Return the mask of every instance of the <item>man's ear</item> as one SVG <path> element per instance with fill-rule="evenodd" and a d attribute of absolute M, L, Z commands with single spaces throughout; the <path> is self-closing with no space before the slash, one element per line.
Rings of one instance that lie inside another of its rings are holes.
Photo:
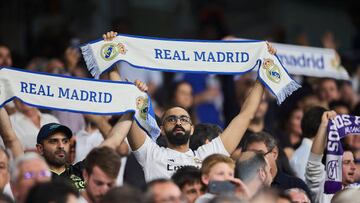
<path fill-rule="evenodd" d="M 190 133 L 192 133 L 189 135 L 193 135 L 194 131 L 194 125 L 191 125 Z"/>
<path fill-rule="evenodd" d="M 86 170 L 87 169 L 83 169 L 82 174 L 83 174 L 84 182 L 87 183 L 88 183 L 89 175 Z"/>
<path fill-rule="evenodd" d="M 266 173 L 264 169 L 262 167 L 259 171 L 259 177 L 262 183 L 263 182 L 266 180 Z"/>
<path fill-rule="evenodd" d="M 275 160 L 277 160 L 279 152 L 278 146 L 277 148 L 276 146 L 273 150 L 274 161 Z"/>
<path fill-rule="evenodd" d="M 165 131 L 163 125 L 161 125 L 160 128 L 161 132 L 160 130 L 161 135 L 165 135 Z"/>
<path fill-rule="evenodd" d="M 38 153 L 41 155 L 45 154 L 44 153 L 44 148 L 42 144 L 36 144 L 36 148 Z"/>

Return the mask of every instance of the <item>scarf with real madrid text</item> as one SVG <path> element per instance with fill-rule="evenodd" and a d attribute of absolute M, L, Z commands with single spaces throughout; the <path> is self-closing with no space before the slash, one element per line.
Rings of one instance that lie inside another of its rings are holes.
<path fill-rule="evenodd" d="M 260 81 L 276 96 L 279 105 L 294 91 L 301 87 L 289 75 L 281 63 L 276 55 L 271 55 L 267 50 L 267 46 L 264 41 L 248 40 L 216 41 L 190 40 L 175 39 L 153 38 L 140 36 L 118 35 L 111 41 L 96 40 L 88 43 L 81 47 L 84 58 L 88 68 L 92 75 L 97 78 L 119 61 L 124 61 L 136 68 L 174 72 L 206 73 L 213 74 L 243 74 L 257 68 Z"/>

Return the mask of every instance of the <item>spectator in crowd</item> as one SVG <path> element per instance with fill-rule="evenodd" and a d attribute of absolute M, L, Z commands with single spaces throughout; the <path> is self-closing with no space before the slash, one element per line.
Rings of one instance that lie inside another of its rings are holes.
<path fill-rule="evenodd" d="M 51 123 L 59 123 L 58 119 L 52 115 L 44 113 L 42 113 L 35 107 L 28 106 L 28 105 L 17 99 L 13 101 L 18 111 L 11 115 L 10 116 L 11 124 L 16 134 L 21 142 L 23 146 L 26 151 L 35 151 L 36 141 L 36 136 L 39 132 L 40 128 L 46 124 Z"/>
<path fill-rule="evenodd" d="M 98 148 L 93 148 L 87 156 L 85 160 L 84 168 L 83 173 L 84 180 L 86 184 L 86 189 L 81 194 L 80 203 L 98 203 L 101 199 L 111 188 L 115 186 L 117 176 L 119 172 L 120 166 L 120 157 L 115 151 L 115 150 L 105 146 Z"/>
<path fill-rule="evenodd" d="M 4 44 L 0 44 L 0 66 L 12 66 L 13 63 L 10 49 Z"/>
<path fill-rule="evenodd" d="M 292 188 L 285 191 L 285 194 L 288 194 L 290 196 L 291 200 L 292 203 L 311 203 L 310 199 L 307 195 L 305 191 L 299 188 Z"/>
<path fill-rule="evenodd" d="M 341 100 L 346 103 L 347 103 L 350 108 L 348 109 L 353 109 L 357 103 L 358 101 L 359 103 L 359 97 L 355 90 L 354 91 L 353 84 L 349 81 L 343 81 L 340 85 L 339 89 L 340 95 Z"/>
<path fill-rule="evenodd" d="M 329 103 L 329 108 L 330 110 L 334 110 L 337 114 L 350 114 L 351 111 L 351 107 L 345 102 L 341 100 L 336 100 L 338 101 L 333 101 Z"/>
<path fill-rule="evenodd" d="M 166 179 L 156 179 L 149 182 L 148 181 L 146 193 L 147 202 L 150 203 L 163 203 L 165 202 L 180 203 L 183 201 L 183 197 L 181 196 L 181 192 L 179 188 L 173 181 Z"/>
<path fill-rule="evenodd" d="M 193 151 L 197 150 L 199 147 L 210 142 L 217 137 L 223 132 L 219 125 L 212 124 L 197 124 L 195 126 L 193 135 L 190 138 L 190 144 L 189 142 L 190 147 Z"/>
<path fill-rule="evenodd" d="M 358 196 L 359 198 L 360 193 L 360 189 L 358 188 L 354 188 L 356 189 L 345 189 L 338 192 L 334 195 L 331 201 L 331 203 L 350 203 L 348 202 L 358 203 L 359 201 Z"/>
<path fill-rule="evenodd" d="M 264 157 L 262 153 L 248 151 L 241 154 L 240 158 L 237 160 L 235 170 L 235 177 L 240 179 L 248 188 L 250 192 L 249 198 L 251 198 L 259 191 L 263 188 L 271 185 L 272 180 L 272 176 L 270 172 L 270 166 L 268 162 Z"/>
<path fill-rule="evenodd" d="M 285 153 L 289 160 L 291 158 L 294 152 L 299 146 L 301 144 L 302 138 L 301 121 L 303 117 L 303 110 L 300 108 L 295 107 L 290 110 L 284 118 L 280 125 L 280 128 L 278 132 L 279 138 L 278 137 L 279 143 L 280 145 L 283 149 Z"/>
<path fill-rule="evenodd" d="M 325 173 L 324 166 L 321 162 L 326 145 L 327 137 L 327 129 L 328 121 L 336 117 L 336 111 L 327 111 L 322 114 L 321 123 L 318 130 L 313 142 L 310 155 L 307 163 L 305 175 L 305 179 L 309 187 L 315 196 L 315 202 L 326 203 L 330 202 L 333 195 L 324 193 Z M 355 170 L 354 157 L 351 151 L 344 146 L 344 151 L 342 161 L 342 185 L 346 186 L 354 182 L 355 174 Z"/>
<path fill-rule="evenodd" d="M 9 158 L 10 158 L 8 153 L 6 152 L 4 148 L 0 147 L 0 191 L 3 192 L 4 192 L 4 190 L 5 186 L 9 183 L 10 179 L 10 175 L 9 170 L 10 172 L 9 165 Z"/>
<path fill-rule="evenodd" d="M 47 182 L 51 180 L 51 173 L 49 168 L 47 164 L 43 158 L 37 154 L 33 152 L 29 152 L 15 159 L 15 161 L 11 170 L 11 181 L 10 185 L 11 185 L 12 192 L 17 203 L 24 203 L 30 189 L 35 185 L 42 182 Z"/>
<path fill-rule="evenodd" d="M 109 190 L 103 197 L 100 202 L 101 203 L 141 203 L 145 202 L 145 198 L 143 194 L 140 191 L 129 186 L 123 186 L 119 187 L 115 187 Z"/>
<path fill-rule="evenodd" d="M 188 203 L 194 203 L 197 198 L 204 193 L 203 192 L 201 181 L 201 173 L 199 169 L 193 166 L 184 166 L 176 171 L 172 176 L 171 178 L 174 182 L 180 189 L 183 195 L 187 200 Z"/>
<path fill-rule="evenodd" d="M 53 181 L 55 182 L 50 182 L 40 183 L 31 188 L 27 197 L 25 203 L 35 203 L 33 202 L 40 203 L 77 203 L 78 201 L 79 194 L 76 188 L 73 187 L 70 183 L 62 181 Z"/>
<path fill-rule="evenodd" d="M 278 170 L 278 165 L 277 167 L 276 160 L 278 159 L 279 151 L 275 138 L 269 134 L 265 132 L 260 132 L 258 133 L 254 133 L 247 137 L 247 140 L 243 141 L 245 142 L 243 151 L 253 151 L 262 153 L 268 161 L 270 165 L 270 170 L 273 180 L 271 184 L 271 187 L 277 188 L 283 191 L 284 190 L 296 187 L 300 188 L 307 192 L 307 194 L 311 194 L 305 182 L 298 178 L 287 174 L 282 170 Z"/>
<path fill-rule="evenodd" d="M 198 203 L 205 203 L 212 199 L 213 198 L 218 194 L 211 193 L 211 192 L 208 187 L 210 182 L 215 181 L 233 181 L 234 177 L 234 173 L 235 163 L 232 159 L 224 155 L 220 154 L 213 154 L 204 159 L 204 160 L 202 164 L 201 171 L 201 180 L 204 185 L 206 189 L 206 193 L 198 198 L 195 202 Z"/>
<path fill-rule="evenodd" d="M 290 165 L 294 171 L 296 176 L 305 181 L 305 173 L 306 163 L 307 163 L 314 137 L 315 137 L 320 124 L 322 115 L 326 110 L 325 108 L 318 106 L 311 108 L 305 112 L 304 116 L 301 122 L 301 126 L 303 139 L 300 146 L 296 149 L 292 156 L 290 160 Z"/>
<path fill-rule="evenodd" d="M 339 91 L 338 86 L 335 80 L 330 78 L 323 78 L 325 79 L 320 79 L 317 87 L 318 95 L 319 98 L 322 103 L 323 106 L 328 107 L 329 103 L 340 99 L 340 95 Z"/>
<path fill-rule="evenodd" d="M 192 85 L 185 81 L 181 81 L 174 84 L 173 88 L 171 88 L 171 93 L 169 99 L 171 103 L 171 106 L 179 106 L 185 109 L 190 112 L 192 111 L 193 104 L 194 100 L 192 90 Z"/>

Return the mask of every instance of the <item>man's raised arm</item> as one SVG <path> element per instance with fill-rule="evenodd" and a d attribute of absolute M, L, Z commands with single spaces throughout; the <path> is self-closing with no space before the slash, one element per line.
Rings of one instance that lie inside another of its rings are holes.
<path fill-rule="evenodd" d="M 242 106 L 240 112 L 230 123 L 224 131 L 220 136 L 221 139 L 224 145 L 226 150 L 231 154 L 235 149 L 239 143 L 255 114 L 259 106 L 264 92 L 264 88 L 262 84 L 257 80 L 254 85 L 250 93 L 245 101 Z"/>
<path fill-rule="evenodd" d="M 250 93 L 243 104 L 240 112 L 230 123 L 224 131 L 220 136 L 221 139 L 224 145 L 226 150 L 231 154 L 236 148 L 244 134 L 255 114 L 259 106 L 264 92 L 264 88 L 262 84 L 257 80 L 256 81 Z M 266 42 L 269 53 L 274 55 L 276 53 L 276 49 Z"/>
<path fill-rule="evenodd" d="M 15 133 L 13 129 L 7 112 L 5 109 L 6 108 L 0 108 L 0 134 L 2 138 L 6 148 L 10 149 L 14 157 L 15 158 L 24 154 L 24 152 L 23 147 Z"/>

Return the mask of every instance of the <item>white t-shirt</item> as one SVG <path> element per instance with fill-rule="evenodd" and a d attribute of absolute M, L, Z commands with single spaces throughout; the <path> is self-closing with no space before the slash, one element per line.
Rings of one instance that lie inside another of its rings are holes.
<path fill-rule="evenodd" d="M 312 140 L 308 139 L 309 138 L 304 138 L 302 141 L 302 142 L 298 149 L 296 149 L 294 153 L 289 162 L 291 164 L 290 165 L 296 174 L 296 176 L 300 178 L 304 181 L 305 181 L 305 176 L 306 164 L 307 164 L 311 149 L 312 145 Z"/>
<path fill-rule="evenodd" d="M 104 140 L 102 135 L 99 130 L 95 130 L 94 132 L 90 133 L 84 130 L 80 130 L 76 135 L 76 148 L 75 163 L 76 163 L 85 159 L 88 153 L 94 148 L 100 145 L 103 141 Z"/>
<path fill-rule="evenodd" d="M 23 146 L 25 150 L 32 150 L 36 149 L 37 139 L 37 135 L 40 129 L 36 126 L 34 124 L 30 119 L 23 114 L 19 112 L 17 112 L 11 115 L 10 116 L 10 120 L 13 128 L 15 132 Z M 40 113 L 40 126 L 42 126 L 49 123 L 59 123 L 58 119 L 52 115 L 38 112 Z"/>
<path fill-rule="evenodd" d="M 194 166 L 200 168 L 202 161 L 208 156 L 215 153 L 222 154 L 228 156 L 230 155 L 226 150 L 222 142 L 220 137 L 215 138 L 209 143 L 200 147 L 195 151 L 190 150 L 184 153 L 168 148 L 160 147 L 147 136 L 144 144 L 137 150 L 133 152 L 137 160 L 142 167 L 145 175 L 146 182 L 156 179 L 161 178 L 171 178 L 171 175 L 178 169 L 184 166 L 189 165 Z"/>

